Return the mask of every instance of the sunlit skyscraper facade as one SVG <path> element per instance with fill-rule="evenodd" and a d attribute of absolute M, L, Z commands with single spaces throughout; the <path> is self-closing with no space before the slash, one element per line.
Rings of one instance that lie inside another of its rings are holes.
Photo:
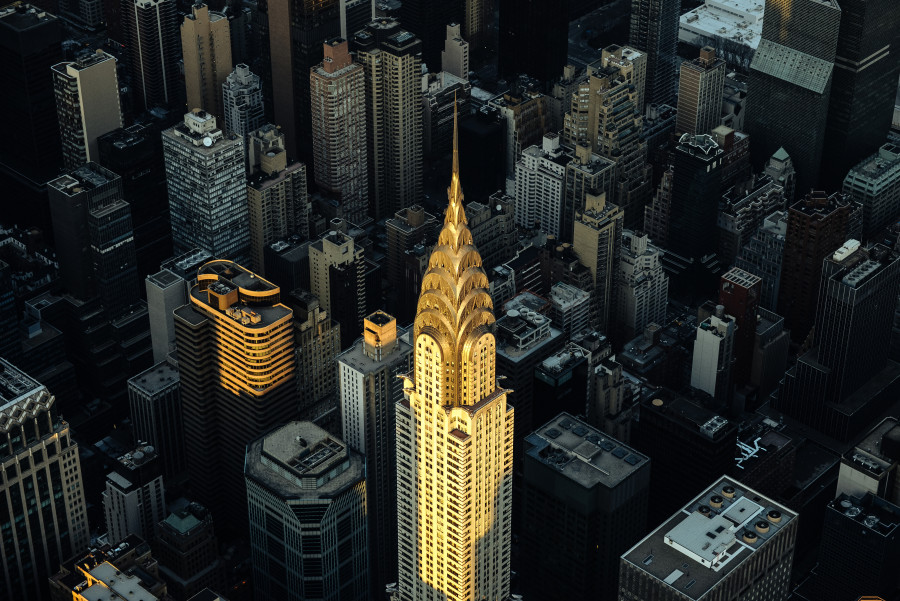
<path fill-rule="evenodd" d="M 413 371 L 403 379 L 405 399 L 397 404 L 398 578 L 397 597 L 403 601 L 505 600 L 509 596 L 510 572 L 513 436 L 513 408 L 507 404 L 507 390 L 498 386 L 495 367 L 496 342 L 490 328 L 495 321 L 487 276 L 467 225 L 459 176 L 455 126 L 453 168 L 445 221 L 424 276 L 414 324 Z"/>

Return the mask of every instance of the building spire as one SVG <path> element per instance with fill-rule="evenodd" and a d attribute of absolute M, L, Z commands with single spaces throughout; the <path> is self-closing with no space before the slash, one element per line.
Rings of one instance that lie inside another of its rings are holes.
<path fill-rule="evenodd" d="M 445 225 L 449 225 L 453 224 L 457 225 L 467 223 L 462 201 L 464 197 L 461 186 L 459 175 L 458 142 L 458 128 L 457 101 L 454 93 L 454 115 L 453 138 L 452 165 L 451 183 L 448 189 L 448 196 L 449 204 L 445 218 Z"/>

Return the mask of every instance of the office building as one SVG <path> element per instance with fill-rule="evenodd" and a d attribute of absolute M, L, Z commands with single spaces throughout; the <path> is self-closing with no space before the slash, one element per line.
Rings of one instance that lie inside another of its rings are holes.
<path fill-rule="evenodd" d="M 591 296 L 589 292 L 563 282 L 557 282 L 550 289 L 549 299 L 551 306 L 550 316 L 554 325 L 563 332 L 568 339 L 581 332 L 589 330 L 591 303 Z"/>
<path fill-rule="evenodd" d="M 313 154 L 316 185 L 340 203 L 343 218 L 357 225 L 367 222 L 369 211 L 368 167 L 365 75 L 363 66 L 354 62 L 345 39 L 334 39 L 324 44 L 324 60 L 309 71 L 312 114 Z"/>
<path fill-rule="evenodd" d="M 135 449 L 119 457 L 113 468 L 106 476 L 106 487 L 102 495 L 108 539 L 115 544 L 125 540 L 128 535 L 135 535 L 147 540 L 155 539 L 156 526 L 165 514 L 165 489 L 158 454 L 154 447 L 149 445 L 139 444 Z"/>
<path fill-rule="evenodd" d="M 388 297 L 390 305 L 401 323 L 409 323 L 415 315 L 416 299 L 421 290 L 421 282 L 419 278 L 412 280 L 406 277 L 407 253 L 420 245 L 424 248 L 433 246 L 437 239 L 440 227 L 436 218 L 419 205 L 415 205 L 397 211 L 393 217 L 386 220 L 387 247 L 385 261 L 385 278 L 391 285 Z"/>
<path fill-rule="evenodd" d="M 135 124 L 127 128 L 114 130 L 98 138 L 99 164 L 122 177 L 124 197 L 131 206 L 139 278 L 158 272 L 160 262 L 172 256 L 172 239 L 161 135 L 155 124 Z"/>
<path fill-rule="evenodd" d="M 518 235 L 514 217 L 514 199 L 498 191 L 486 199 L 485 203 L 471 201 L 467 203 L 467 215 L 468 223 L 476 245 L 480 250 L 480 254 L 486 270 L 512 259 L 516 250 Z"/>
<path fill-rule="evenodd" d="M 721 123 L 721 109 L 725 78 L 725 61 L 716 55 L 714 47 L 705 46 L 701 49 L 699 58 L 681 63 L 679 83 L 676 129 L 677 134 L 708 134 Z"/>
<path fill-rule="evenodd" d="M 455 134 L 453 167 L 444 225 L 426 272 L 413 331 L 414 371 L 402 381 L 406 399 L 397 405 L 398 582 L 396 591 L 401 601 L 463 600 L 472 598 L 505 599 L 509 594 L 510 576 L 513 427 L 514 409 L 506 404 L 506 390 L 498 386 L 495 364 L 495 339 L 489 328 L 494 322 L 488 282 L 466 221 L 459 175 Z M 445 379 L 444 361 L 459 365 L 461 369 Z M 449 259 L 456 265 L 468 265 L 465 273 L 441 267 Z M 428 490 L 443 490 L 443 494 L 429 494 Z M 454 291 L 468 290 L 466 298 Z"/>
<path fill-rule="evenodd" d="M 59 14 L 73 21 L 79 26 L 84 27 L 91 31 L 95 31 L 103 27 L 104 23 L 104 8 L 103 3 L 96 0 L 60 0 L 58 3 Z M 56 13 L 57 7 L 51 5 L 50 10 Z"/>
<path fill-rule="evenodd" d="M 708 45 L 728 49 L 724 58 L 731 64 L 739 65 L 744 69 L 748 68 L 754 52 L 758 46 L 762 35 L 764 5 L 752 0 L 705 0 L 699 6 L 681 15 L 678 36 L 679 41 L 699 48 Z"/>
<path fill-rule="evenodd" d="M 771 180 L 768 175 L 755 176 L 724 191 L 719 206 L 717 219 L 718 233 L 718 255 L 722 265 L 732 265 L 742 249 L 747 246 L 763 224 L 765 218 L 775 211 L 781 211 L 787 208 L 782 187 Z"/>
<path fill-rule="evenodd" d="M 723 306 L 726 314 L 733 316 L 736 329 L 734 340 L 733 354 L 735 365 L 733 376 L 736 387 L 740 387 L 749 382 L 757 331 L 759 301 L 763 282 L 760 277 L 735 267 L 722 275 L 719 286 L 718 302 Z"/>
<path fill-rule="evenodd" d="M 787 363 L 790 340 L 789 333 L 784 329 L 784 318 L 761 306 L 757 310 L 757 320 L 749 381 L 750 385 L 756 388 L 758 402 L 762 403 L 771 393 L 777 389 L 784 374 Z"/>
<path fill-rule="evenodd" d="M 154 546 L 161 576 L 167 583 L 168 592 L 176 599 L 185 601 L 208 588 L 223 590 L 225 582 L 225 564 L 219 556 L 212 515 L 206 508 L 197 503 L 190 503 L 185 507 L 171 513 L 157 525 L 157 538 Z"/>
<path fill-rule="evenodd" d="M 178 371 L 167 362 L 162 362 L 128 380 L 128 393 L 131 420 L 135 438 L 151 446 L 159 457 L 160 471 L 167 480 L 172 481 L 182 474 L 185 468 L 184 434 L 183 427 L 180 377 Z"/>
<path fill-rule="evenodd" d="M 441 71 L 450 73 L 460 79 L 469 80 L 469 43 L 461 35 L 461 27 L 459 23 L 452 23 L 446 25 L 446 37 L 444 43 L 444 48 L 441 52 Z M 466 5 L 467 18 L 471 12 L 473 17 L 482 15 L 482 11 L 470 9 L 468 5 L 478 3 L 469 1 Z M 484 29 L 479 17 L 478 22 L 474 23 L 466 22 L 467 29 Z"/>
<path fill-rule="evenodd" d="M 305 164 L 289 158 L 285 148 L 284 136 L 279 128 L 268 124 L 251 133 L 248 141 L 250 168 L 250 173 L 247 179 L 247 204 L 249 215 L 250 256 L 254 271 L 264 274 L 264 248 L 271 243 L 296 233 L 307 236 L 309 231 L 309 220 L 310 206 L 307 190 L 307 173 Z"/>
<path fill-rule="evenodd" d="M 865 159 L 850 170 L 843 182 L 843 193 L 852 200 L 863 206 L 863 235 L 865 239 L 875 238 L 884 229 L 895 222 L 900 214 L 900 147 L 887 142 L 873 155 Z"/>
<path fill-rule="evenodd" d="M 134 104 L 136 112 L 162 107 L 176 112 L 181 108 L 184 98 L 180 83 L 178 27 L 178 11 L 175 0 L 122 0 L 122 15 L 123 29 L 132 82 Z"/>
<path fill-rule="evenodd" d="M 363 337 L 338 357 L 340 386 L 342 435 L 349 447 L 365 456 L 370 577 L 373 594 L 381 594 L 388 584 L 396 581 L 397 557 L 396 404 L 404 399 L 401 376 L 412 371 L 412 348 L 406 330 L 397 327 L 396 318 L 379 310 L 364 320 Z"/>
<path fill-rule="evenodd" d="M 467 173 L 467 196 L 474 200 L 485 199 L 496 192 L 505 189 L 507 173 L 507 151 L 505 144 L 507 138 L 505 130 L 506 121 L 501 115 L 498 109 L 488 106 L 483 106 L 474 112 L 459 118 L 459 142 L 461 157 L 461 172 Z"/>
<path fill-rule="evenodd" d="M 420 202 L 422 198 L 422 137 L 422 42 L 393 20 L 381 20 L 369 24 L 366 29 L 357 33 L 353 41 L 357 59 L 363 65 L 366 84 L 367 153 L 369 178 L 369 212 L 377 220 Z"/>
<path fill-rule="evenodd" d="M 198 247 L 210 252 L 213 256 L 239 260 L 249 258 L 249 238 L 244 139 L 233 134 L 227 134 L 218 127 L 216 117 L 202 110 L 196 110 L 185 114 L 183 122 L 162 132 L 174 253 L 179 255 Z"/>
<path fill-rule="evenodd" d="M 611 198 L 615 192 L 616 170 L 616 162 L 591 152 L 589 145 L 577 144 L 575 148 L 574 157 L 565 164 L 565 185 L 563 193 L 562 216 L 559 239 L 566 242 L 571 241 L 573 236 L 575 215 L 585 210 L 585 201 L 588 194 L 606 193 L 607 198 Z"/>
<path fill-rule="evenodd" d="M 687 503 L 621 557 L 619 577 L 619 599 L 653 598 L 662 601 L 712 599 L 727 601 L 750 598 L 784 601 L 790 597 L 791 574 L 799 521 L 797 513 L 730 478 L 722 477 L 711 486 L 705 484 L 703 493 Z"/>
<path fill-rule="evenodd" d="M 796 187 L 796 172 L 793 166 L 792 160 L 782 146 L 768 160 L 763 170 L 765 175 L 769 176 L 772 180 L 784 189 L 784 194 L 788 204 L 793 203 Z"/>
<path fill-rule="evenodd" d="M 332 230 L 310 246 L 310 290 L 319 300 L 321 307 L 342 326 L 341 348 L 347 348 L 356 338 L 356 332 L 361 329 L 366 310 L 365 261 L 363 248 L 356 245 L 353 238 L 339 230 Z"/>
<path fill-rule="evenodd" d="M 568 27 L 569 21 L 568 4 L 551 4 L 537 0 L 499 0 L 499 75 L 508 79 L 512 79 L 521 74 L 526 74 L 546 84 L 559 76 L 567 62 L 568 44 Z M 543 41 L 539 45 L 534 42 L 539 39 Z"/>
<path fill-rule="evenodd" d="M 888 360 L 891 332 L 884 324 L 892 323 L 900 281 L 900 258 L 888 248 L 879 244 L 863 249 L 857 240 L 850 240 L 823 260 L 815 316 L 814 346 L 802 355 L 795 366 L 787 372 L 778 402 L 779 410 L 835 438 L 845 441 L 853 437 L 890 402 L 899 374 L 897 364 Z"/>
<path fill-rule="evenodd" d="M 559 134 L 549 133 L 544 135 L 542 147 L 532 146 L 523 150 L 521 159 L 516 163 L 515 188 L 515 214 L 517 225 L 527 229 L 539 229 L 550 236 L 559 237 L 562 218 L 564 184 L 567 164 L 571 159 L 560 146 Z"/>
<path fill-rule="evenodd" d="M 322 60 L 322 44 L 341 35 L 340 0 L 323 0 L 319 2 L 283 3 L 271 3 L 261 10 L 268 22 L 268 47 L 261 49 L 262 56 L 269 58 L 265 73 L 260 73 L 264 82 L 271 81 L 271 108 L 275 123 L 282 127 L 285 133 L 287 153 L 309 163 L 312 155 L 310 87 L 309 70 Z"/>
<path fill-rule="evenodd" d="M 187 302 L 187 284 L 183 278 L 168 269 L 164 269 L 155 274 L 147 276 L 145 280 L 145 292 L 147 300 L 147 307 L 150 320 L 150 333 L 154 364 L 165 361 L 168 356 L 175 348 L 175 336 L 173 311 Z"/>
<path fill-rule="evenodd" d="M 748 105 L 745 127 L 748 134 L 753 138 L 752 157 L 755 168 L 759 169 L 782 146 L 789 154 L 797 173 L 797 190 L 803 193 L 818 185 L 828 116 L 829 96 L 831 92 L 842 11 L 835 0 L 797 0 L 789 6 L 781 0 L 767 0 L 761 40 L 751 63 L 748 85 L 755 100 Z"/>
<path fill-rule="evenodd" d="M 533 383 L 533 396 L 540 401 L 533 406 L 532 422 L 538 424 L 545 423 L 561 411 L 574 415 L 584 416 L 593 390 L 593 369 L 591 352 L 574 342 L 569 342 L 561 349 L 547 357 L 534 368 Z M 522 494 L 521 486 L 514 490 L 514 494 Z M 523 451 L 527 449 L 527 441 L 523 446 Z M 524 515 L 521 507 L 518 512 Z M 519 475 L 523 473 L 520 468 Z"/>
<path fill-rule="evenodd" d="M 6 6 L 0 12 L 0 46 L 4 63 L 8 69 L 8 80 L 0 97 L 0 111 L 5 115 L 17 117 L 7 119 L 6 132 L 13 144 L 6 144 L 0 151 L 0 162 L 5 182 L 14 182 L 17 187 L 34 197 L 39 196 L 41 187 L 50 179 L 56 175 L 61 164 L 61 141 L 52 80 L 49 75 L 52 67 L 63 60 L 62 40 L 63 36 L 62 20 L 33 5 L 24 4 Z M 25 222 L 37 224 L 46 229 L 50 226 L 49 216 L 33 207 L 17 207 L 12 203 L 10 216 L 21 223 Z"/>
<path fill-rule="evenodd" d="M 661 175 L 660 182 L 651 202 L 645 207 L 643 229 L 654 243 L 661 247 L 667 247 L 669 242 L 669 229 L 672 204 L 674 169 L 671 165 Z"/>
<path fill-rule="evenodd" d="M 837 485 L 837 495 L 844 494 L 851 497 L 862 498 L 869 493 L 896 505 L 900 498 L 900 483 L 898 467 L 900 460 L 900 422 L 895 417 L 886 417 L 866 434 L 860 442 L 846 452 L 841 459 Z"/>
<path fill-rule="evenodd" d="M 246 520 L 246 513 L 233 500 L 244 496 L 242 469 L 245 442 L 290 419 L 297 407 L 295 379 L 296 375 L 292 311 L 282 303 L 280 288 L 231 261 L 217 260 L 205 264 L 199 269 L 197 282 L 190 290 L 189 303 L 175 311 L 176 343 L 181 383 L 186 456 L 193 497 L 210 509 L 219 522 L 237 527 Z"/>
<path fill-rule="evenodd" d="M 436 72 L 441 71 L 442 53 L 447 25 L 461 23 L 463 19 L 463 2 L 459 0 L 439 3 L 434 3 L 427 0 L 409 0 L 401 3 L 398 13 L 398 21 L 412 34 L 422 41 L 421 46 L 422 62 L 427 65 L 430 72 Z"/>
<path fill-rule="evenodd" d="M 564 118 L 564 138 L 569 145 L 581 144 L 590 145 L 592 152 L 616 162 L 615 189 L 610 201 L 624 209 L 626 226 L 633 229 L 640 226 L 644 208 L 650 199 L 652 169 L 647 163 L 647 147 L 641 136 L 642 120 L 640 105 L 647 76 L 647 55 L 633 48 L 616 46 L 610 46 L 601 50 L 601 59 L 587 66 L 587 79 L 581 83 L 571 100 L 571 108 Z"/>
<path fill-rule="evenodd" d="M 895 594 L 897 589 L 897 574 L 900 564 L 900 507 L 870 493 L 858 497 L 841 494 L 827 505 L 825 512 L 825 518 L 817 564 L 808 591 L 823 601 L 834 601 L 857 598 L 861 588 L 867 594 L 872 593 L 870 599 L 889 598 Z"/>
<path fill-rule="evenodd" d="M 668 298 L 668 278 L 663 269 L 660 259 L 661 250 L 653 244 L 645 233 L 625 229 L 622 233 L 622 244 L 618 266 L 617 281 L 613 312 L 615 318 L 614 323 L 621 327 L 622 340 L 630 340 L 641 333 L 651 323 L 664 323 Z"/>
<path fill-rule="evenodd" d="M 246 64 L 238 63 L 227 77 L 222 85 L 222 109 L 224 120 L 225 132 L 245 137 L 262 127 L 265 123 L 265 115 L 261 82 L 259 76 L 252 73 Z"/>
<path fill-rule="evenodd" d="M 63 147 L 63 164 L 68 169 L 74 169 L 90 161 L 99 162 L 98 137 L 123 126 L 115 58 L 101 51 L 79 55 L 74 62 L 58 63 L 52 67 L 53 83 L 59 120 L 60 135 Z"/>
<path fill-rule="evenodd" d="M 185 16 L 180 27 L 182 53 L 187 103 L 188 110 L 201 109 L 222 118 L 224 114 L 222 90 L 227 77 L 231 74 L 232 67 L 230 23 L 223 13 L 212 11 L 201 0 L 197 0 L 191 7 L 191 13 Z"/>
<path fill-rule="evenodd" d="M 900 49 L 895 33 L 900 26 L 900 6 L 889 0 L 872 1 L 845 0 L 840 3 L 841 15 L 832 85 L 827 117 L 823 158 L 823 173 L 831 189 L 836 188 L 850 169 L 856 164 L 877 151 L 891 126 L 896 102 L 896 82 L 900 73 L 900 63 L 889 57 Z"/>
<path fill-rule="evenodd" d="M 580 260 L 590 271 L 593 279 L 591 292 L 592 296 L 591 326 L 608 334 L 614 312 L 614 307 L 618 294 L 618 268 L 621 258 L 624 215 L 620 207 L 607 202 L 604 194 L 597 196 L 588 193 L 584 212 L 577 213 L 575 218 L 573 250 Z"/>
<path fill-rule="evenodd" d="M 774 211 L 764 219 L 762 224 L 735 260 L 735 267 L 759 277 L 762 281 L 758 306 L 770 309 L 777 308 L 785 241 L 787 230 L 787 211 Z"/>
<path fill-rule="evenodd" d="M 4 543 L 0 551 L 0 585 L 8 595 L 23 599 L 44 599 L 47 595 L 47 578 L 56 571 L 63 560 L 82 550 L 90 541 L 78 447 L 71 437 L 68 423 L 58 417 L 54 397 L 45 386 L 32 379 L 4 359 L 0 360 L 0 430 L 7 439 L 14 442 L 4 447 L 0 461 L 5 474 L 2 490 L 5 502 L 1 519 L 3 523 L 22 524 L 19 535 L 7 530 L 2 536 Z"/>
<path fill-rule="evenodd" d="M 298 393 L 301 400 L 299 413 L 306 418 L 311 418 L 308 412 L 319 402 L 338 390 L 338 376 L 336 359 L 341 350 L 341 324 L 332 319 L 329 313 L 320 306 L 318 297 L 302 290 L 293 290 L 290 295 L 288 302 L 295 315 L 294 326 L 295 343 L 297 349 Z"/>
<path fill-rule="evenodd" d="M 646 104 L 671 104 L 675 94 L 676 58 L 681 0 L 631 0 L 631 14 L 629 36 L 629 45 L 646 53 L 647 61 L 647 82 L 644 100 Z M 644 110 L 641 104 L 637 112 Z"/>
<path fill-rule="evenodd" d="M 811 192 L 788 208 L 788 213 L 781 272 L 781 280 L 778 291 L 778 313 L 783 315 L 795 341 L 803 341 L 808 335 L 816 317 L 815 311 L 824 259 L 839 249 L 847 239 L 849 226 L 851 207 L 841 195 L 836 193 L 829 196 L 822 192 Z"/>
<path fill-rule="evenodd" d="M 687 399 L 661 389 L 650 399 L 643 399 L 640 404 L 640 422 L 633 426 L 631 443 L 642 453 L 652 458 L 654 465 L 651 476 L 650 521 L 663 519 L 689 500 L 694 491 L 700 490 L 719 475 L 729 473 L 732 467 L 738 428 L 723 417 Z M 695 466 L 689 473 L 677 469 L 684 465 Z M 618 357 L 628 371 L 632 371 L 621 353 Z"/>
<path fill-rule="evenodd" d="M 422 82 L 423 92 L 422 98 L 423 108 L 423 155 L 428 162 L 442 159 L 450 152 L 452 144 L 452 130 L 454 107 L 462 114 L 470 114 L 470 105 L 471 85 L 466 78 L 461 78 L 449 72 L 442 72 L 424 74 Z"/>
<path fill-rule="evenodd" d="M 606 357 L 601 360 L 594 370 L 594 393 L 589 400 L 587 416 L 589 422 L 608 435 L 621 440 L 631 440 L 632 423 L 639 407 L 638 402 L 640 388 L 632 384 L 626 376 L 622 364 L 614 357 Z"/>
<path fill-rule="evenodd" d="M 716 256 L 717 247 L 715 236 L 710 233 L 715 231 L 721 192 L 722 162 L 723 151 L 710 135 L 697 135 L 683 134 L 675 150 L 669 230 L 667 252 L 664 258 L 677 294 L 703 295 L 703 290 L 715 285 L 718 276 Z"/>
<path fill-rule="evenodd" d="M 70 294 L 83 301 L 99 296 L 103 305 L 112 316 L 122 312 L 138 300 L 140 295 L 130 205 L 122 199 L 122 181 L 119 176 L 95 163 L 88 163 L 48 183 L 51 211 L 63 285 Z"/>
<path fill-rule="evenodd" d="M 539 92 L 535 84 L 524 77 L 513 84 L 512 89 L 501 97 L 492 99 L 488 105 L 488 110 L 496 109 L 505 131 L 506 140 L 503 146 L 506 162 L 505 177 L 514 178 L 516 164 L 524 149 L 534 145 L 542 144 L 544 134 L 550 132 L 549 97 Z"/>
<path fill-rule="evenodd" d="M 289 601 L 310 599 L 362 601 L 368 599 L 367 535 L 366 528 L 366 488 L 364 458 L 342 441 L 310 422 L 292 421 L 254 440 L 247 446 L 243 472 L 246 480 L 254 596 Z"/>
<path fill-rule="evenodd" d="M 545 599 L 615 598 L 619 558 L 645 532 L 651 460 L 568 413 L 561 413 L 526 438 L 523 503 L 529 526 L 523 530 L 521 544 L 524 564 L 522 568 L 524 594 L 530 597 Z"/>
<path fill-rule="evenodd" d="M 735 335 L 737 329 L 734 317 L 725 313 L 725 308 L 720 304 L 716 309 L 716 314 L 707 318 L 699 324 L 693 351 L 693 360 L 691 374 L 691 386 L 710 395 L 720 407 L 727 404 L 732 393 Z"/>

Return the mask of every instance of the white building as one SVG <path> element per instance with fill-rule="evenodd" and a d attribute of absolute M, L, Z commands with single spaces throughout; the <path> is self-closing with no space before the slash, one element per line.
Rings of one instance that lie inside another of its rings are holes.
<path fill-rule="evenodd" d="M 175 349 L 175 332 L 173 311 L 187 303 L 187 282 L 177 274 L 167 269 L 162 269 L 158 273 L 148 275 L 145 280 L 145 286 L 148 312 L 150 321 L 150 333 L 154 364 L 165 361 L 167 356 Z"/>
<path fill-rule="evenodd" d="M 196 248 L 203 248 L 217 258 L 234 260 L 240 263 L 247 263 L 250 239 L 245 162 L 245 146 L 243 137 L 233 134 L 225 134 L 217 125 L 215 117 L 199 109 L 186 114 L 182 123 L 162 132 L 174 251 L 177 256 Z"/>
<path fill-rule="evenodd" d="M 222 86 L 224 119 L 226 132 L 246 137 L 252 132 L 260 128 L 265 122 L 264 109 L 260 78 L 251 72 L 248 66 L 244 64 L 238 64 L 228 76 Z"/>
<path fill-rule="evenodd" d="M 107 537 L 111 544 L 116 544 L 124 539 L 130 534 L 134 534 L 145 540 L 154 540 L 156 525 L 166 517 L 163 478 L 159 470 L 159 463 L 157 453 L 154 447 L 147 445 L 139 445 L 135 450 L 120 457 L 112 472 L 106 475 L 106 488 L 102 494 L 107 530 Z"/>
<path fill-rule="evenodd" d="M 551 312 L 551 319 L 556 327 L 564 331 L 567 338 L 571 338 L 574 334 L 589 329 L 590 313 L 590 292 L 562 282 L 557 282 L 551 288 L 550 294 Z"/>
<path fill-rule="evenodd" d="M 542 147 L 530 146 L 522 152 L 522 157 L 516 164 L 515 175 L 515 214 L 517 225 L 526 228 L 537 228 L 547 234 L 559 237 L 561 225 L 566 166 L 572 160 L 561 148 L 558 133 L 544 134 Z"/>
<path fill-rule="evenodd" d="M 444 49 L 441 54 L 441 67 L 442 71 L 450 73 L 461 79 L 468 80 L 469 66 L 469 45 L 467 41 L 463 39 L 460 30 L 460 23 L 447 24 L 447 35 L 445 39 Z"/>
<path fill-rule="evenodd" d="M 665 323 L 668 288 L 668 277 L 665 273 L 660 260 L 661 254 L 660 249 L 653 245 L 646 234 L 624 229 L 618 275 L 619 279 L 616 303 L 616 320 L 624 329 L 624 340 L 630 340 L 641 332 L 651 323 Z"/>
<path fill-rule="evenodd" d="M 718 305 L 715 313 L 698 325 L 694 347 L 691 377 L 691 386 L 705 392 L 718 399 L 724 400 L 728 393 L 732 363 L 734 336 L 737 329 L 734 318 L 724 313 L 724 306 Z"/>
<path fill-rule="evenodd" d="M 699 48 L 710 44 L 715 46 L 727 40 L 746 47 L 752 53 L 758 47 L 762 34 L 762 27 L 765 3 L 763 0 L 705 0 L 704 4 L 683 14 L 680 18 L 679 29 L 679 41 L 695 46 Z"/>

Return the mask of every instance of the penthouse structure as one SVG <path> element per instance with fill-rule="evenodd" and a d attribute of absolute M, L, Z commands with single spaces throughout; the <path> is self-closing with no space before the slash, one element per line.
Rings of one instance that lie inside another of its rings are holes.
<path fill-rule="evenodd" d="M 619 600 L 626 601 L 651 598 L 663 601 L 711 599 L 726 601 L 750 598 L 784 601 L 790 594 L 790 579 L 799 519 L 796 513 L 731 478 L 722 477 L 620 557 Z"/>
<path fill-rule="evenodd" d="M 244 454 L 243 445 L 278 424 L 288 421 L 296 410 L 295 363 L 293 312 L 281 302 L 281 290 L 273 284 L 231 261 L 217 260 L 206 263 L 198 270 L 197 283 L 191 288 L 187 304 L 175 311 L 176 344 L 181 380 L 186 452 L 193 496 L 210 509 L 219 523 L 243 523 L 247 514 L 235 500 L 244 496 L 242 469 Z"/>
<path fill-rule="evenodd" d="M 852 168 L 843 181 L 843 193 L 863 206 L 863 236 L 868 239 L 877 235 L 885 228 L 895 222 L 900 212 L 900 146 L 887 142 L 874 154 Z"/>
<path fill-rule="evenodd" d="M 900 503 L 900 456 L 900 420 L 893 417 L 887 417 L 874 428 L 856 445 L 845 453 L 841 462 L 836 493 L 861 498 L 869 492 L 894 504 Z"/>

